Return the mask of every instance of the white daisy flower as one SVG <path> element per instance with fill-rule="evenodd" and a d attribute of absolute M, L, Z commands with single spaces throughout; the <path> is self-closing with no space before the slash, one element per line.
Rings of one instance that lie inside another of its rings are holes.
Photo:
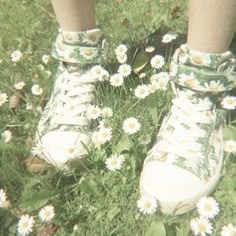
<path fill-rule="evenodd" d="M 8 101 L 8 97 L 6 93 L 1 93 L 0 91 L 0 106 L 1 106 Z"/>
<path fill-rule="evenodd" d="M 156 199 L 154 198 L 149 197 L 141 196 L 137 202 L 137 206 L 140 212 L 142 212 L 144 214 L 153 214 L 157 211 L 158 205 Z"/>
<path fill-rule="evenodd" d="M 199 86 L 199 82 L 195 77 L 193 73 L 191 72 L 192 73 L 188 74 L 183 73 L 179 75 L 179 82 L 183 85 L 187 86 L 191 88 L 195 88 Z"/>
<path fill-rule="evenodd" d="M 118 87 L 122 85 L 124 81 L 124 79 L 122 75 L 118 73 L 113 75 L 110 77 L 110 84 L 115 87 Z"/>
<path fill-rule="evenodd" d="M 126 54 L 122 55 L 124 54 L 118 54 L 116 57 L 118 62 L 121 64 L 126 63 L 127 59 L 127 55 Z"/>
<path fill-rule="evenodd" d="M 76 232 L 77 232 L 79 228 L 78 224 L 75 224 L 73 227 L 73 231 Z"/>
<path fill-rule="evenodd" d="M 213 218 L 217 215 L 219 214 L 220 208 L 219 210 L 219 205 L 213 197 L 203 197 L 198 201 L 197 206 L 198 213 L 199 213 L 201 217 L 212 219 Z"/>
<path fill-rule="evenodd" d="M 5 143 L 9 143 L 12 138 L 12 132 L 9 130 L 5 130 L 1 135 Z"/>
<path fill-rule="evenodd" d="M 189 57 L 189 55 L 185 53 L 179 53 L 179 58 L 178 59 L 181 64 L 185 64 L 187 61 Z"/>
<path fill-rule="evenodd" d="M 152 82 L 152 83 L 148 85 L 148 89 L 150 94 L 154 93 L 155 92 L 160 88 L 159 84 L 155 81 Z"/>
<path fill-rule="evenodd" d="M 118 45 L 120 46 L 117 46 L 115 50 L 116 56 L 121 55 L 125 55 L 126 54 L 128 49 L 126 45 L 122 44 Z"/>
<path fill-rule="evenodd" d="M 236 234 L 236 225 L 230 224 L 223 226 L 221 232 L 221 236 L 235 236 Z"/>
<path fill-rule="evenodd" d="M 195 65 L 209 65 L 211 63 L 211 59 L 209 55 L 201 54 L 196 52 L 192 50 L 191 49 L 191 54 L 190 59 L 191 63 L 193 63 Z"/>
<path fill-rule="evenodd" d="M 86 37 L 83 38 L 83 42 L 87 43 L 91 45 L 93 45 L 97 44 L 100 39 L 102 34 L 101 35 L 101 31 L 99 29 L 95 29 L 93 30 L 89 30 L 85 33 Z"/>
<path fill-rule="evenodd" d="M 142 145 L 148 145 L 151 141 L 151 135 L 144 135 L 140 137 L 139 140 Z"/>
<path fill-rule="evenodd" d="M 21 59 L 23 55 L 21 51 L 17 50 L 13 51 L 11 54 L 11 58 L 12 62 L 17 62 Z"/>
<path fill-rule="evenodd" d="M 42 222 L 49 222 L 53 219 L 55 215 L 54 208 L 52 205 L 48 205 L 44 207 L 39 211 L 39 217 Z"/>
<path fill-rule="evenodd" d="M 205 218 L 199 217 L 200 218 L 195 218 L 191 220 L 190 226 L 192 231 L 193 231 L 194 235 L 203 236 L 207 236 L 207 234 L 211 235 L 212 233 L 212 225 L 209 221 L 209 220 Z"/>
<path fill-rule="evenodd" d="M 25 236 L 29 234 L 33 231 L 33 226 L 35 222 L 32 216 L 29 216 L 27 213 L 26 215 L 22 215 L 20 218 L 19 222 L 18 223 L 17 229 L 20 235 Z"/>
<path fill-rule="evenodd" d="M 46 73 L 46 78 L 48 79 L 52 76 L 52 72 L 50 71 L 44 71 L 45 75 Z"/>
<path fill-rule="evenodd" d="M 224 142 L 224 151 L 227 152 L 232 153 L 236 153 L 236 141 L 232 140 L 228 140 Z"/>
<path fill-rule="evenodd" d="M 154 52 L 155 51 L 155 47 L 151 46 L 147 46 L 145 49 L 145 52 L 150 53 Z"/>
<path fill-rule="evenodd" d="M 93 105 L 89 106 L 89 107 L 86 113 L 86 114 L 88 118 L 88 119 L 92 120 L 90 119 L 98 119 L 96 118 L 100 117 L 101 113 L 101 110 L 98 106 Z"/>
<path fill-rule="evenodd" d="M 109 128 L 110 126 L 110 121 L 105 119 L 100 121 L 99 122 L 98 127 L 99 129 L 104 128 Z"/>
<path fill-rule="evenodd" d="M 162 42 L 165 43 L 169 43 L 175 39 L 176 39 L 177 35 L 177 34 L 172 33 L 169 33 L 165 34 L 162 38 Z"/>
<path fill-rule="evenodd" d="M 92 59 L 98 55 L 98 50 L 97 48 L 93 48 L 89 47 L 88 48 L 84 47 L 81 47 L 80 50 L 80 55 L 86 59 L 90 60 L 91 59 Z"/>
<path fill-rule="evenodd" d="M 108 79 L 109 75 L 108 71 L 103 68 L 102 66 L 98 65 L 94 66 L 91 69 L 91 73 L 94 78 L 99 80 L 100 81 L 104 81 Z"/>
<path fill-rule="evenodd" d="M 98 132 L 98 137 L 99 141 L 101 144 L 105 144 L 107 142 L 111 140 L 112 136 L 112 132 L 111 128 L 107 128 L 103 127 L 105 128 L 100 128 Z"/>
<path fill-rule="evenodd" d="M 137 119 L 133 117 L 128 117 L 130 118 L 125 119 L 123 123 L 123 128 L 124 132 L 130 135 L 137 133 L 140 130 L 141 126 L 141 125 Z"/>
<path fill-rule="evenodd" d="M 19 90 L 23 89 L 24 85 L 25 87 L 25 82 L 24 81 L 20 81 L 14 84 L 14 88 L 17 90 Z"/>
<path fill-rule="evenodd" d="M 145 72 L 141 72 L 143 73 L 139 74 L 139 78 L 142 79 L 146 77 L 146 73 Z"/>
<path fill-rule="evenodd" d="M 210 83 L 205 82 L 204 85 L 204 86 L 206 89 L 206 91 L 213 92 L 217 92 L 224 91 L 225 89 L 223 84 L 221 84 L 221 81 L 217 80 L 219 81 L 210 81 Z"/>
<path fill-rule="evenodd" d="M 128 77 L 131 73 L 132 70 L 130 65 L 126 64 L 123 64 L 119 66 L 118 71 L 123 77 Z"/>
<path fill-rule="evenodd" d="M 26 104 L 26 110 L 32 110 L 34 107 L 32 103 L 28 102 Z"/>
<path fill-rule="evenodd" d="M 50 55 L 43 55 L 42 58 L 42 62 L 46 65 L 47 65 L 50 57 Z"/>
<path fill-rule="evenodd" d="M 165 63 L 164 58 L 164 57 L 160 55 L 157 55 L 153 57 L 150 62 L 152 67 L 155 69 L 159 69 L 163 67 Z"/>
<path fill-rule="evenodd" d="M 41 143 L 37 143 L 32 149 L 31 151 L 34 156 L 36 156 L 41 157 L 43 154 L 44 149 Z"/>
<path fill-rule="evenodd" d="M 149 95 L 149 90 L 147 85 L 143 84 L 142 85 L 138 85 L 136 89 L 134 91 L 135 96 L 140 99 L 143 99 Z"/>
<path fill-rule="evenodd" d="M 67 148 L 65 152 L 65 156 L 66 155 L 68 159 L 72 159 L 78 156 L 79 156 L 79 152 L 80 150 L 75 146 L 71 146 Z"/>
<path fill-rule="evenodd" d="M 227 96 L 225 97 L 224 97 L 221 103 L 222 107 L 229 110 L 234 110 L 236 107 L 236 97 L 234 96 Z"/>
<path fill-rule="evenodd" d="M 95 147 L 100 148 L 102 144 L 100 140 L 99 133 L 100 132 L 96 131 L 92 133 L 91 136 L 92 141 Z"/>
<path fill-rule="evenodd" d="M 109 107 L 104 107 L 101 112 L 101 116 L 104 118 L 111 117 L 113 116 L 113 112 L 111 108 Z"/>
<path fill-rule="evenodd" d="M 6 192 L 2 189 L 0 189 L 0 208 L 3 208 L 5 203 L 6 203 L 7 199 L 7 197 Z"/>
<path fill-rule="evenodd" d="M 42 94 L 43 93 L 43 89 L 37 84 L 36 84 L 32 86 L 31 91 L 33 95 L 38 96 Z"/>
<path fill-rule="evenodd" d="M 120 170 L 123 164 L 124 160 L 124 156 L 122 155 L 112 155 L 112 156 L 105 161 L 105 162 L 107 169 L 112 170 L 110 171 Z"/>

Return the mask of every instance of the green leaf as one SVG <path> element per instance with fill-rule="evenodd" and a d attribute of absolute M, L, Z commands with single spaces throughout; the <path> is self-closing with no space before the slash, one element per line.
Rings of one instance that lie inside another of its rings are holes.
<path fill-rule="evenodd" d="M 120 153 L 121 153 L 121 152 L 126 150 L 127 152 L 132 146 L 132 142 L 129 137 L 128 135 L 124 134 L 123 134 L 120 139 L 116 146 L 114 148 L 113 152 Z"/>
<path fill-rule="evenodd" d="M 38 209 L 44 206 L 48 203 L 48 201 L 54 198 L 57 194 L 56 192 L 48 191 L 39 191 L 35 192 L 31 190 L 32 191 L 26 192 L 25 192 L 24 196 L 23 194 L 19 200 L 19 208 L 21 208 L 25 209 L 30 212 Z"/>
<path fill-rule="evenodd" d="M 231 125 L 227 126 L 223 129 L 223 136 L 224 140 L 236 140 L 236 127 Z"/>
<path fill-rule="evenodd" d="M 150 59 L 150 58 L 149 54 L 144 51 L 140 51 L 135 58 L 133 65 L 133 71 L 136 73 L 138 73 L 143 70 L 143 69 L 148 63 Z"/>
<path fill-rule="evenodd" d="M 95 181 L 94 178 L 96 177 L 91 176 L 87 176 L 83 181 L 81 184 L 81 187 L 80 187 L 83 192 L 86 192 L 90 194 L 97 195 L 99 194 L 98 185 Z"/>
<path fill-rule="evenodd" d="M 189 235 L 190 226 L 189 221 L 185 222 L 181 222 L 180 227 L 178 228 L 176 236 L 180 236 Z"/>
<path fill-rule="evenodd" d="M 163 223 L 164 222 L 158 221 L 159 222 L 155 221 L 151 223 L 150 227 L 146 230 L 145 235 L 146 236 L 166 236 L 166 232 L 165 227 Z"/>

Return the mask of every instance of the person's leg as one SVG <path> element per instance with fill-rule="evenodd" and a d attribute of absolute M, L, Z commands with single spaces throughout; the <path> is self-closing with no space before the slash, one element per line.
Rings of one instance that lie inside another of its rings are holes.
<path fill-rule="evenodd" d="M 216 109 L 216 105 L 219 101 L 224 93 L 235 87 L 236 73 L 234 72 L 236 64 L 234 56 L 228 49 L 234 33 L 236 16 L 236 0 L 190 0 L 189 5 L 189 27 L 187 44 L 182 45 L 175 53 L 171 63 L 170 74 L 174 90 L 176 96 L 172 101 L 173 104 L 169 113 L 164 119 L 160 129 L 156 143 L 149 153 L 145 161 L 140 180 L 140 191 L 142 195 L 155 198 L 159 201 L 162 212 L 169 214 L 182 214 L 194 208 L 199 199 L 212 193 L 216 187 L 221 175 L 221 171 L 223 164 L 223 147 L 222 128 L 225 122 L 225 113 L 221 110 Z"/>
<path fill-rule="evenodd" d="M 76 32 L 83 31 L 91 29 L 94 29 L 96 24 L 95 21 L 95 0 L 51 0 L 56 16 L 58 22 L 62 30 L 69 31 L 74 31 Z"/>
<path fill-rule="evenodd" d="M 235 32 L 236 18 L 236 1 L 234 0 L 195 0 L 191 0 L 189 3 L 189 15 L 188 32 L 188 36 L 187 43 L 189 47 L 195 50 L 200 51 L 207 53 L 222 53 L 228 50 L 230 44 Z"/>

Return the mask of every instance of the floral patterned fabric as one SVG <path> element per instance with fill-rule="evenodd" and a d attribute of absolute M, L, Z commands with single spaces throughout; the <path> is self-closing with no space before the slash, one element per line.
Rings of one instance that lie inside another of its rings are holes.
<path fill-rule="evenodd" d="M 57 59 L 63 61 L 73 63 L 88 64 L 92 63 L 93 64 L 97 64 L 104 63 L 104 60 L 107 53 L 106 52 L 108 47 L 106 41 L 102 39 L 101 31 L 98 28 L 93 30 L 89 30 L 84 32 L 68 32 L 60 30 L 56 41 L 53 45 L 52 52 L 52 56 Z"/>
<path fill-rule="evenodd" d="M 189 171 L 196 175 L 201 179 L 206 182 L 214 175 L 221 166 L 223 155 L 223 150 L 222 129 L 225 123 L 226 111 L 222 110 L 216 108 L 216 103 L 223 93 L 235 87 L 236 86 L 235 59 L 232 53 L 228 52 L 221 54 L 206 54 L 197 52 L 189 49 L 186 45 L 182 45 L 176 52 L 172 60 L 170 73 L 176 97 L 172 101 L 173 104 L 169 113 L 164 119 L 157 136 L 156 143 L 150 151 L 145 161 L 144 165 L 152 161 L 157 160 L 172 165 L 176 165 Z"/>

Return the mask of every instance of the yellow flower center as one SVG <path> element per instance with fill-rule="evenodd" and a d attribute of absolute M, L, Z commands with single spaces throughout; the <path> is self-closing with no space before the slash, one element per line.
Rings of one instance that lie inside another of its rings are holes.
<path fill-rule="evenodd" d="M 75 150 L 74 148 L 69 148 L 67 151 L 68 154 L 72 154 Z"/>
<path fill-rule="evenodd" d="M 151 208 L 151 203 L 149 202 L 145 202 L 144 207 L 147 208 Z"/>
<path fill-rule="evenodd" d="M 189 79 L 185 81 L 186 86 L 193 87 L 195 87 L 196 83 L 196 81 L 194 79 L 190 78 Z"/>
<path fill-rule="evenodd" d="M 198 226 L 199 232 L 206 232 L 206 226 L 203 224 L 199 224 Z"/>
<path fill-rule="evenodd" d="M 116 160 L 112 160 L 111 163 L 112 166 L 116 166 L 117 165 L 117 161 Z"/>
<path fill-rule="evenodd" d="M 210 204 L 206 204 L 204 207 L 205 210 L 207 211 L 211 211 L 212 210 L 212 206 Z"/>
<path fill-rule="evenodd" d="M 135 128 L 135 124 L 134 123 L 130 123 L 129 126 L 130 129 L 134 129 Z"/>
<path fill-rule="evenodd" d="M 201 56 L 196 56 L 198 55 L 192 57 L 193 62 L 195 62 L 197 64 L 203 64 L 203 60 Z"/>

